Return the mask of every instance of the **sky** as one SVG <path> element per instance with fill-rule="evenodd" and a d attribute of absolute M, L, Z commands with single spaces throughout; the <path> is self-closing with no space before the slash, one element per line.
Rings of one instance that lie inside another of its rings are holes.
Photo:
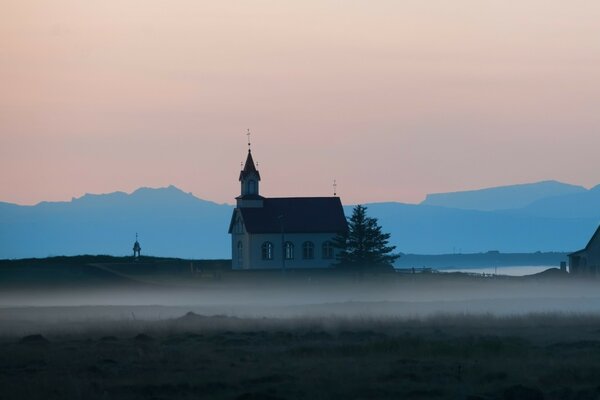
<path fill-rule="evenodd" d="M 87 193 L 130 192 L 141 186 L 160 187 L 172 184 L 203 199 L 231 203 L 239 192 L 238 173 L 247 151 L 246 130 L 250 128 L 254 156 L 262 176 L 261 194 L 268 196 L 331 196 L 333 179 L 338 182 L 338 193 L 346 204 L 380 201 L 420 202 L 427 193 L 454 191 L 552 179 L 590 187 L 600 184 L 600 1 L 507 0 L 319 1 L 79 0 L 3 0 L 0 4 L 0 201 L 24 204 L 71 199 Z"/>

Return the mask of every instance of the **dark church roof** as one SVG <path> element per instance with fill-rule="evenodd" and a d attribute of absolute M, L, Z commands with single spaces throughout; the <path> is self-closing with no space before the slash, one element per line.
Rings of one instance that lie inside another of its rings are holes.
<path fill-rule="evenodd" d="M 254 161 L 250 150 L 249 149 L 246 161 L 243 169 L 240 173 L 239 181 L 240 180 L 241 181 L 247 176 L 252 173 L 257 175 L 256 176 L 260 182 L 260 174 L 258 170 L 256 169 Z"/>
<path fill-rule="evenodd" d="M 307 197 L 303 198 L 264 198 L 262 208 L 242 208 L 236 209 L 241 213 L 245 228 L 250 233 L 280 233 L 282 220 L 284 233 L 332 233 L 343 232 L 347 230 L 347 224 L 341 202 L 338 197 Z M 235 211 L 228 231 L 231 233 Z"/>
<path fill-rule="evenodd" d="M 595 232 L 592 236 L 585 248 L 572 253 L 567 256 L 572 256 L 577 255 L 581 253 L 583 253 L 589 250 L 594 242 L 597 238 L 600 238 L 600 227 L 599 225 L 597 229 Z"/>

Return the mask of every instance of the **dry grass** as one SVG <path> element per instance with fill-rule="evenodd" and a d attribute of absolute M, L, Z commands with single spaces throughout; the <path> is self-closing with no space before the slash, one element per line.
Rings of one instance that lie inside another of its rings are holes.
<path fill-rule="evenodd" d="M 93 320 L 76 320 L 61 324 L 38 324 L 37 329 L 47 341 L 37 338 L 24 339 L 6 331 L 0 341 L 0 399 L 186 399 L 209 398 L 219 399 L 444 398 L 523 398 L 592 399 L 600 395 L 600 315 L 543 313 L 516 316 L 438 314 L 420 318 L 305 317 L 287 318 L 239 318 L 191 314 L 162 320 Z"/>

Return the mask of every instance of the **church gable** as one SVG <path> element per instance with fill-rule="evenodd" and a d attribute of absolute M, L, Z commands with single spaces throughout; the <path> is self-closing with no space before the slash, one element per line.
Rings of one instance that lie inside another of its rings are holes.
<path fill-rule="evenodd" d="M 232 215 L 229 226 L 228 233 L 231 234 L 241 234 L 245 232 L 246 231 L 243 216 L 239 209 L 234 209 Z"/>

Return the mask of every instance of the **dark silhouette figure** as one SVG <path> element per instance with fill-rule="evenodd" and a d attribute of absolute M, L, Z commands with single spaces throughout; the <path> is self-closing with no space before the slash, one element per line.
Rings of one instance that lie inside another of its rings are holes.
<path fill-rule="evenodd" d="M 133 255 L 136 259 L 140 257 L 141 255 L 141 247 L 138 241 L 138 235 L 136 232 L 136 240 L 133 247 Z"/>

